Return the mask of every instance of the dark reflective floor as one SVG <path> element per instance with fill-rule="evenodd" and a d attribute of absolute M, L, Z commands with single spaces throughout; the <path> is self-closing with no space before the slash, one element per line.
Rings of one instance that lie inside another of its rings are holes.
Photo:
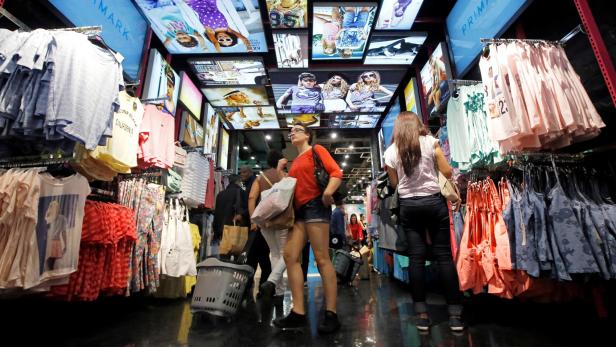
<path fill-rule="evenodd" d="M 587 303 L 552 305 L 527 304 L 488 298 L 474 298 L 467 303 L 466 315 L 471 327 L 463 334 L 455 336 L 449 332 L 445 306 L 439 295 L 432 295 L 429 300 L 434 326 L 429 334 L 421 336 L 412 324 L 412 304 L 407 289 L 398 282 L 372 274 L 372 279 L 358 282 L 356 287 L 340 287 L 338 309 L 343 327 L 337 334 L 321 337 L 315 331 L 322 306 L 322 289 L 319 277 L 310 278 L 307 290 L 309 325 L 304 332 L 280 332 L 271 326 L 272 319 L 290 310 L 289 296 L 285 298 L 284 306 L 264 308 L 259 301 L 246 305 L 231 322 L 191 314 L 188 300 L 155 300 L 147 298 L 108 298 L 92 303 L 65 303 L 34 300 L 1 300 L 0 307 L 2 346 L 23 346 L 41 342 L 46 346 L 206 346 L 210 347 L 257 346 L 495 346 L 615 346 L 614 335 L 616 327 L 612 322 L 597 319 L 592 306 Z"/>

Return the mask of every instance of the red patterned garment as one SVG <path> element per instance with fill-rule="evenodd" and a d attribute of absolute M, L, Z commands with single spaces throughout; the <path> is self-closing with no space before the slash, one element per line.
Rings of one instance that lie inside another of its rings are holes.
<path fill-rule="evenodd" d="M 51 295 L 68 300 L 75 300 L 90 301 L 95 300 L 101 295 L 123 295 L 126 291 L 130 277 L 129 259 L 136 239 L 136 227 L 134 210 L 117 204 L 98 202 L 86 200 L 78 268 L 77 272 L 71 274 L 68 285 L 51 287 Z"/>

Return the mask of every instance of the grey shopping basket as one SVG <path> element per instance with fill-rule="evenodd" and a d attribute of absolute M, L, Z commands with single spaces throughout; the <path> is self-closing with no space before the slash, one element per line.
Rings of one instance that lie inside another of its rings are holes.
<path fill-rule="evenodd" d="M 354 279 L 363 263 L 362 259 L 358 257 L 353 256 L 348 252 L 344 250 L 337 250 L 334 262 L 334 266 L 338 279 L 342 282 L 350 282 Z"/>
<path fill-rule="evenodd" d="M 234 316 L 241 303 L 246 286 L 255 271 L 249 266 L 224 262 L 216 258 L 209 258 L 204 261 L 197 264 L 198 274 L 191 305 L 192 312 L 205 312 L 212 315 L 224 317 Z"/>

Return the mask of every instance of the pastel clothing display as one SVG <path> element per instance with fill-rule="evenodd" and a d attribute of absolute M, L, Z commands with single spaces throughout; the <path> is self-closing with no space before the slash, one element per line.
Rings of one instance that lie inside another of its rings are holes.
<path fill-rule="evenodd" d="M 468 172 L 472 167 L 493 165 L 502 161 L 498 142 L 491 138 L 488 131 L 488 114 L 485 106 L 486 100 L 486 95 L 482 84 L 467 86 L 459 86 L 457 91 L 450 99 L 447 106 L 447 129 L 450 151 L 450 162 L 453 167 L 458 168 L 462 172 Z"/>
<path fill-rule="evenodd" d="M 489 46 L 489 55 L 481 57 L 479 64 L 487 98 L 485 104 L 488 121 L 488 132 L 492 140 L 498 141 L 501 153 L 513 151 L 548 149 L 553 150 L 596 137 L 605 125 L 590 99 L 562 46 L 552 45 L 536 45 L 520 41 L 494 44 Z"/>
<path fill-rule="evenodd" d="M 138 98 L 134 98 L 130 96 L 125 92 L 119 93 L 120 108 L 114 113 L 113 120 L 112 137 L 108 139 L 105 146 L 99 146 L 89 154 L 95 159 L 99 160 L 112 169 L 122 173 L 130 173 L 130 168 L 137 166 L 137 154 L 139 147 L 139 138 L 142 120 L 144 113 L 144 107 Z"/>
<path fill-rule="evenodd" d="M 173 167 L 175 159 L 175 121 L 174 117 L 160 110 L 155 105 L 146 105 L 140 131 L 138 158 L 140 167 L 145 168 L 155 166 L 161 168 L 169 168 Z"/>
<path fill-rule="evenodd" d="M 13 288 L 31 289 L 39 286 L 43 288 L 49 283 L 67 281 L 70 274 L 76 271 L 79 257 L 80 241 L 86 196 L 91 192 L 87 181 L 82 175 L 78 174 L 63 178 L 55 178 L 47 173 L 40 173 L 42 169 L 11 169 L 0 176 L 0 196 L 1 200 L 0 211 L 0 289 Z"/>
<path fill-rule="evenodd" d="M 80 33 L 68 31 L 50 31 L 38 29 L 31 32 L 23 32 L 3 30 L 0 36 L 0 146 L 0 152 L 8 156 L 30 151 L 37 153 L 61 150 L 69 153 L 75 141 L 81 143 L 90 150 L 105 142 L 112 134 L 112 118 L 119 105 L 118 93 L 124 86 L 121 62 L 123 57 L 90 42 L 92 38 Z M 97 98 L 83 96 L 96 94 Z"/>
<path fill-rule="evenodd" d="M 184 200 L 187 206 L 195 208 L 205 204 L 208 195 L 209 178 L 213 175 L 211 161 L 202 154 L 195 151 L 187 153 L 186 166 L 182 170 L 181 196 Z M 209 205 L 213 205 L 212 201 L 209 201 Z"/>

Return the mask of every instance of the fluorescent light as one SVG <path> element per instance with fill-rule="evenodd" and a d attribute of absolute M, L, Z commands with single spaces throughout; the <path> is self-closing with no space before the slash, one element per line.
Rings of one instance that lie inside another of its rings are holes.
<path fill-rule="evenodd" d="M 354 149 L 354 145 L 350 145 L 349 148 L 350 149 Z"/>
<path fill-rule="evenodd" d="M 257 164 L 254 166 L 257 168 L 261 167 Z"/>
<path fill-rule="evenodd" d="M 330 136 L 331 136 L 332 139 L 336 139 L 337 137 L 337 133 L 336 132 L 332 132 Z"/>
<path fill-rule="evenodd" d="M 265 139 L 269 141 L 270 140 L 272 139 L 271 135 L 267 134 L 265 135 Z"/>
<path fill-rule="evenodd" d="M 250 157 L 251 160 L 255 160 L 255 157 L 253 156 Z"/>
<path fill-rule="evenodd" d="M 243 146 L 244 151 L 245 150 L 248 150 L 248 146 Z"/>
<path fill-rule="evenodd" d="M 345 156 L 345 159 L 348 159 L 350 157 L 347 153 Z"/>
<path fill-rule="evenodd" d="M 343 167 L 346 167 L 347 165 L 346 161 L 345 163 L 344 161 L 342 164 Z"/>

